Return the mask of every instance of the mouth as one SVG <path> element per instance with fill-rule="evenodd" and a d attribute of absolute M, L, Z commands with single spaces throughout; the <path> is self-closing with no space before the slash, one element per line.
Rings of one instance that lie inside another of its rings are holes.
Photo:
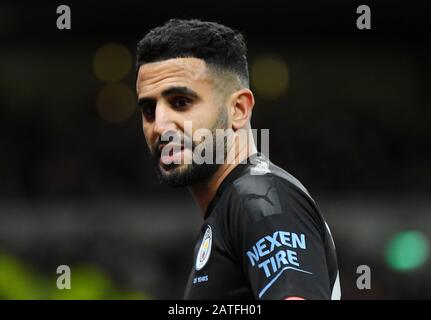
<path fill-rule="evenodd" d="M 159 162 L 163 165 L 171 166 L 174 164 L 181 164 L 184 151 L 185 148 L 183 144 L 180 145 L 176 144 L 170 143 L 168 144 L 163 144 L 159 146 Z M 164 147 L 165 148 L 169 148 L 169 150 L 163 152 Z"/>

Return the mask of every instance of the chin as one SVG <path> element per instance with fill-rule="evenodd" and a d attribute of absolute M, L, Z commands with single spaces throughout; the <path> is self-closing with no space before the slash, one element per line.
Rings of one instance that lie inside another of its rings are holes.
<path fill-rule="evenodd" d="M 172 163 L 168 165 L 161 163 L 160 162 L 159 167 L 160 172 L 165 173 L 163 174 L 170 176 L 168 175 L 178 174 L 185 171 L 187 166 L 186 164 L 178 164 Z"/>

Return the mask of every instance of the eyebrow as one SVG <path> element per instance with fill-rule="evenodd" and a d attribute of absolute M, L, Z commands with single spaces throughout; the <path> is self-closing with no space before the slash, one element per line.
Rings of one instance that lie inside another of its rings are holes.
<path fill-rule="evenodd" d="M 173 95 L 182 95 L 187 96 L 194 99 L 200 99 L 199 95 L 193 90 L 187 87 L 183 86 L 172 86 L 162 91 L 161 95 L 166 98 L 167 97 Z M 150 103 L 155 101 L 155 99 L 150 97 L 143 97 L 138 99 L 138 106 L 141 106 L 146 103 Z"/>
<path fill-rule="evenodd" d="M 193 90 L 187 87 L 183 86 L 174 86 L 166 89 L 161 93 L 163 97 L 167 97 L 168 96 L 177 94 L 184 95 L 188 96 L 192 98 L 197 99 L 199 98 L 199 95 Z"/>

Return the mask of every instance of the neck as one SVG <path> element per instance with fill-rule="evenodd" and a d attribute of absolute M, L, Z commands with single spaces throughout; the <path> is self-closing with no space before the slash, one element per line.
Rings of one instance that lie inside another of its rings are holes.
<path fill-rule="evenodd" d="M 193 185 L 189 187 L 189 188 L 203 215 L 205 214 L 211 201 L 214 197 L 219 187 L 223 181 L 236 166 L 243 161 L 253 154 L 257 152 L 257 149 L 253 143 L 253 146 L 248 150 L 245 148 L 235 153 L 234 160 L 232 163 L 226 163 L 222 164 L 212 176 L 208 179 Z M 233 150 L 237 150 L 234 147 Z"/>

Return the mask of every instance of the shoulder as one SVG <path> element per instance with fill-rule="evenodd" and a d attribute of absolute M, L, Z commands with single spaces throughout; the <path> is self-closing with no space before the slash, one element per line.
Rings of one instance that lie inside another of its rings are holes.
<path fill-rule="evenodd" d="M 234 220 L 246 220 L 251 223 L 257 222 L 267 217 L 278 215 L 283 215 L 290 220 L 300 220 L 305 223 L 312 223 L 322 232 L 322 218 L 318 206 L 308 191 L 298 179 L 283 169 L 273 164 L 265 157 L 258 157 L 251 165 L 247 166 L 235 180 L 226 189 L 226 193 L 232 208 L 229 213 Z"/>

